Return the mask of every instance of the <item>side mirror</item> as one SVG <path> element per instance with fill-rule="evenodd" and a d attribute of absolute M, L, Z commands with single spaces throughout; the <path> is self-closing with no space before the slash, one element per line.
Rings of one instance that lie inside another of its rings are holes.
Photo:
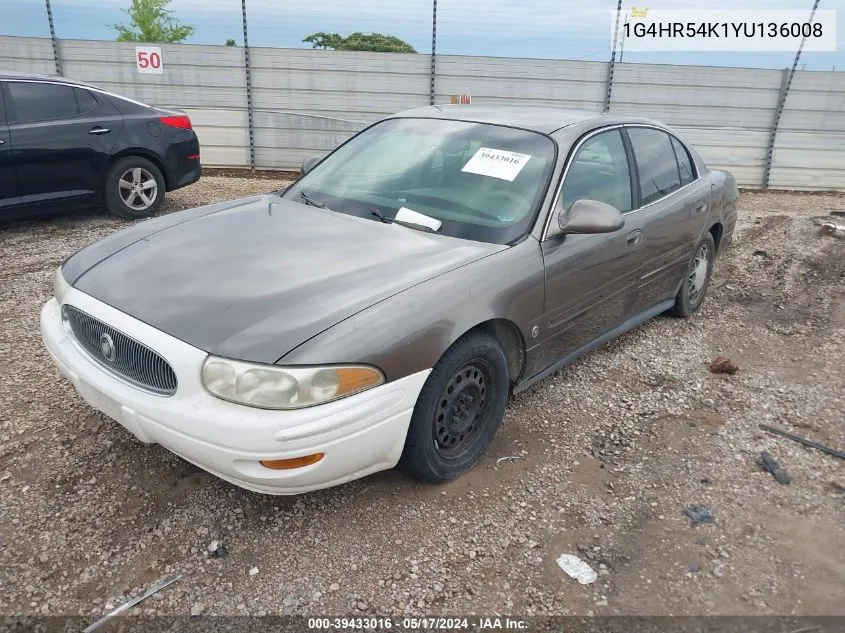
<path fill-rule="evenodd" d="M 300 171 L 300 176 L 303 176 L 321 161 L 323 157 L 320 155 L 313 155 L 303 160 Z"/>
<path fill-rule="evenodd" d="M 596 200 L 582 199 L 575 202 L 570 208 L 568 212 L 561 207 L 558 216 L 558 223 L 561 230 L 564 234 L 587 234 L 610 233 L 621 229 L 625 223 L 624 217 L 620 211 L 611 205 Z"/>

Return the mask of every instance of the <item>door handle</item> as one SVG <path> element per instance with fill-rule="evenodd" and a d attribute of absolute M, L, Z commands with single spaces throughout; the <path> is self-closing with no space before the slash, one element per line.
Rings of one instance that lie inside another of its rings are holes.
<path fill-rule="evenodd" d="M 6 144 L 5 143 L 5 141 L 1 139 L 0 140 L 0 145 Z"/>
<path fill-rule="evenodd" d="M 707 210 L 709 204 L 705 201 L 700 203 L 695 207 L 695 212 L 697 213 L 701 213 Z"/>
<path fill-rule="evenodd" d="M 100 127 L 95 127 L 90 130 L 89 130 L 88 134 L 96 135 L 100 135 L 105 134 L 110 132 L 110 130 L 106 128 Z"/>
<path fill-rule="evenodd" d="M 641 240 L 643 235 L 642 231 L 638 229 L 628 234 L 626 238 L 626 244 L 631 247 L 635 247 L 639 244 Z"/>

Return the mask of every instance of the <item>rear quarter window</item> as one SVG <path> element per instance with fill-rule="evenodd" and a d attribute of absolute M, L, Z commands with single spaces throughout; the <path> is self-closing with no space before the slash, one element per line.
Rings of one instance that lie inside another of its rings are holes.
<path fill-rule="evenodd" d="M 677 159 L 669 135 L 659 129 L 631 127 L 627 129 L 633 149 L 638 169 L 642 204 L 649 204 L 680 188 L 681 180 Z"/>
<path fill-rule="evenodd" d="M 74 91 L 78 106 L 78 110 L 81 115 L 96 108 L 99 104 L 98 100 L 87 90 L 79 88 L 74 88 Z"/>
<path fill-rule="evenodd" d="M 674 137 L 671 137 L 671 142 L 677 158 L 680 175 L 681 186 L 691 183 L 695 178 L 695 174 L 693 164 L 689 153 L 682 143 Z"/>

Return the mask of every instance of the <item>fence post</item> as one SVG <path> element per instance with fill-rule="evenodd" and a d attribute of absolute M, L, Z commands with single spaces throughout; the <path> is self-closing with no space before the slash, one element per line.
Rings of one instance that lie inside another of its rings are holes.
<path fill-rule="evenodd" d="M 761 187 L 764 191 L 767 189 L 772 165 L 774 145 L 780 117 L 785 103 L 788 86 L 790 82 L 790 72 L 788 68 L 784 68 L 782 72 L 781 83 L 775 112 L 766 149 L 762 182 Z"/>
<path fill-rule="evenodd" d="M 244 46 L 244 53 L 245 73 L 247 104 L 248 126 L 249 153 L 250 167 L 254 171 L 256 167 L 255 156 L 254 128 L 253 111 L 251 74 L 247 21 L 246 0 L 241 0 L 242 6 L 242 15 Z"/>
<path fill-rule="evenodd" d="M 51 38 L 54 57 L 54 61 L 57 75 L 61 77 L 62 73 L 61 59 L 59 52 L 59 46 L 55 31 L 53 18 L 50 0 L 45 0 L 49 27 Z"/>
<path fill-rule="evenodd" d="M 430 83 L 430 105 L 435 104 L 435 87 L 436 65 L 436 41 L 437 19 L 437 0 L 433 0 L 432 27 L 432 39 L 431 60 Z"/>
<path fill-rule="evenodd" d="M 619 19 L 621 11 L 622 0 L 618 0 L 613 42 L 611 58 L 609 62 L 608 69 L 605 94 L 603 106 L 603 112 L 608 112 L 610 106 L 612 91 L 612 86 L 615 63 L 617 41 L 618 35 Z"/>
<path fill-rule="evenodd" d="M 778 101 L 771 129 L 766 152 L 763 175 L 762 188 L 764 191 L 768 188 L 770 179 L 773 157 L 773 153 L 780 120 L 796 69 L 798 65 L 804 44 L 807 36 L 803 36 L 800 43 L 791 69 L 784 69 Z M 812 24 L 815 13 L 819 4 L 819 0 L 814 0 L 813 8 L 808 22 Z"/>

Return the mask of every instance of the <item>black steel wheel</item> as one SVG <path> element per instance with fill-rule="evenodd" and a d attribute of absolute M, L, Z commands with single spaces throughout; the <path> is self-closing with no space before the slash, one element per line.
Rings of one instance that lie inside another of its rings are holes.
<path fill-rule="evenodd" d="M 442 393 L 434 416 L 433 429 L 433 438 L 436 449 L 440 455 L 447 459 L 460 458 L 472 445 L 475 438 L 483 427 L 489 415 L 491 400 L 486 389 L 493 384 L 491 367 L 486 361 L 478 359 L 465 364 L 453 374 Z"/>
<path fill-rule="evenodd" d="M 453 345 L 436 364 L 420 393 L 411 421 L 399 468 L 410 475 L 429 482 L 441 482 L 453 479 L 470 469 L 478 462 L 486 451 L 502 421 L 509 389 L 509 380 L 506 355 L 497 340 L 489 334 L 480 331 L 469 333 Z"/>

